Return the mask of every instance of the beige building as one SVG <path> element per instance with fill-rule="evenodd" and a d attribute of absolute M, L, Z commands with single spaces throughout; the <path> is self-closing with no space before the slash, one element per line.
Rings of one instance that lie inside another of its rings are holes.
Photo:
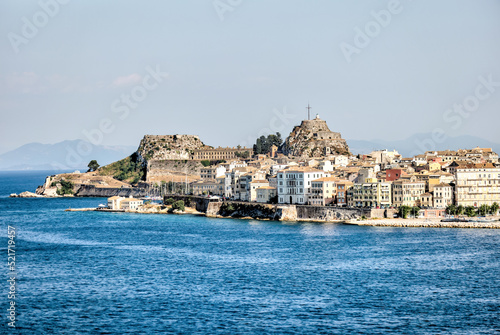
<path fill-rule="evenodd" d="M 335 201 L 336 191 L 336 184 L 337 178 L 333 177 L 325 177 L 317 179 L 311 181 L 311 189 L 310 193 L 308 197 L 308 203 L 311 205 L 325 206 L 326 205 L 331 204 Z"/>
<path fill-rule="evenodd" d="M 262 203 L 266 203 L 270 201 L 270 199 L 276 196 L 277 194 L 277 189 L 274 187 L 267 186 L 263 186 L 256 189 L 256 202 Z"/>
<path fill-rule="evenodd" d="M 217 147 L 219 148 L 207 149 L 202 149 L 194 150 L 194 156 L 193 156 L 195 160 L 230 160 L 239 158 L 242 155 L 248 154 L 247 158 L 253 156 L 253 149 L 244 147 L 238 148 L 234 148 L 226 147 L 228 148 Z"/>
<path fill-rule="evenodd" d="M 201 168 L 200 173 L 202 179 L 207 180 L 214 180 L 218 177 L 224 176 L 226 171 L 225 167 L 221 165 L 218 166 Z"/>
<path fill-rule="evenodd" d="M 401 180 L 394 181 L 392 186 L 392 195 L 393 205 L 397 207 L 404 206 L 420 206 L 421 195 L 426 192 L 426 183 L 421 181 L 413 182 L 405 180 Z"/>
<path fill-rule="evenodd" d="M 442 183 L 434 186 L 433 195 L 433 199 L 434 197 L 433 203 L 435 208 L 445 208 L 450 205 L 453 204 L 453 188 L 450 184 L 446 183 Z"/>
<path fill-rule="evenodd" d="M 495 202 L 500 203 L 500 168 L 495 167 L 492 163 L 478 164 L 472 164 L 472 163 L 457 168 L 456 173 L 456 178 L 455 195 L 456 205 L 471 206 L 479 207 L 483 204 L 491 205 Z"/>
<path fill-rule="evenodd" d="M 420 206 L 427 208 L 432 207 L 433 207 L 433 194 L 429 192 L 425 192 L 427 193 L 423 193 L 420 197 Z"/>
<path fill-rule="evenodd" d="M 217 178 L 214 180 L 199 181 L 191 184 L 193 191 L 193 195 L 201 196 L 204 195 L 224 195 L 224 186 L 225 176 Z"/>
<path fill-rule="evenodd" d="M 349 207 L 389 207 L 392 203 L 391 182 L 376 182 L 374 183 L 355 183 L 347 192 L 348 196 L 347 199 Z"/>
<path fill-rule="evenodd" d="M 254 180 L 250 182 L 249 183 L 249 189 L 250 197 L 249 201 L 257 201 L 257 189 L 262 187 L 266 187 L 269 186 L 269 182 L 266 180 Z"/>
<path fill-rule="evenodd" d="M 114 196 L 109 198 L 108 198 L 107 202 L 108 204 L 108 208 L 111 209 L 116 210 L 121 209 L 120 205 L 121 201 L 122 200 L 126 198 L 118 196 Z"/>

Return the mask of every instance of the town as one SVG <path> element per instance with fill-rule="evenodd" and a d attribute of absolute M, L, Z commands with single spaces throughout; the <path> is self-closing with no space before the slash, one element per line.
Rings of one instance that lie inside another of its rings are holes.
<path fill-rule="evenodd" d="M 207 146 L 195 135 L 146 135 L 142 141 L 137 152 L 127 161 L 122 161 L 103 167 L 90 167 L 84 181 L 68 174 L 48 177 L 45 185 L 37 190 L 38 194 L 45 195 L 66 193 L 61 187 L 67 183 L 68 193 L 78 196 L 114 196 L 108 207 L 112 209 L 137 209 L 148 196 L 183 195 L 201 196 L 215 200 L 228 200 L 253 203 L 283 205 L 302 205 L 344 208 L 389 209 L 403 217 L 410 215 L 429 218 L 443 218 L 449 215 L 483 216 L 497 213 L 500 200 L 500 171 L 499 156 L 490 148 L 479 148 L 439 151 L 428 151 L 413 157 L 403 157 L 395 150 L 384 149 L 361 155 L 352 155 L 346 142 L 339 133 L 330 131 L 325 121 L 317 115 L 314 119 L 309 118 L 294 128 L 288 137 L 283 141 L 279 133 L 258 138 L 254 147 L 215 148 Z M 119 169 L 109 169 L 119 162 Z"/>

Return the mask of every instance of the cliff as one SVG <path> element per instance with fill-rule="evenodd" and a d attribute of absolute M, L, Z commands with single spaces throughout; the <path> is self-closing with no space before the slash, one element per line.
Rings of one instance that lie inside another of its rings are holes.
<path fill-rule="evenodd" d="M 318 115 L 314 120 L 306 120 L 302 121 L 301 125 L 295 127 L 285 141 L 281 148 L 283 153 L 291 156 L 308 158 L 311 157 L 324 157 L 330 155 L 337 154 L 350 155 L 349 148 L 345 140 L 341 138 L 341 133 L 333 132 L 328 128 L 326 121 L 320 119 Z"/>
<path fill-rule="evenodd" d="M 198 136 L 194 135 L 145 135 L 141 141 L 137 152 L 143 161 L 158 160 L 187 160 L 192 159 L 194 150 L 212 148 L 203 143 Z"/>

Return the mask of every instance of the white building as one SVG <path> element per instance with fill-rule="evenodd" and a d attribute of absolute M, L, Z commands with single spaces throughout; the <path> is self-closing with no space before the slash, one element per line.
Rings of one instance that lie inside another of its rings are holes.
<path fill-rule="evenodd" d="M 278 173 L 278 171 L 285 169 L 288 165 L 286 164 L 275 164 L 277 165 L 272 165 L 270 169 L 270 174 L 274 176 Z"/>
<path fill-rule="evenodd" d="M 323 171 L 309 168 L 290 168 L 290 169 L 279 171 L 277 176 L 278 180 L 278 203 L 299 204 L 306 204 L 308 201 L 308 196 L 311 192 L 311 184 L 312 180 L 325 177 L 330 175 Z"/>
<path fill-rule="evenodd" d="M 339 155 L 334 157 L 334 165 L 337 166 L 341 166 L 346 167 L 349 163 L 349 158 L 347 156 Z"/>
<path fill-rule="evenodd" d="M 334 171 L 334 167 L 331 161 L 329 160 L 322 160 L 324 161 L 320 161 L 318 165 L 318 169 L 320 169 L 326 172 L 330 172 Z"/>
<path fill-rule="evenodd" d="M 126 198 L 118 196 L 113 196 L 109 198 L 108 198 L 107 202 L 108 204 L 108 208 L 110 209 L 117 210 L 121 208 L 120 205 L 121 201 Z"/>
<path fill-rule="evenodd" d="M 138 199 L 133 198 L 129 197 L 131 198 L 125 198 L 122 200 L 121 201 L 120 205 L 121 209 L 128 210 L 136 210 L 139 206 L 143 204 L 143 201 Z"/>
<path fill-rule="evenodd" d="M 445 208 L 450 205 L 453 204 L 453 187 L 449 184 L 445 183 L 441 183 L 437 185 L 434 185 L 433 192 L 433 199 L 434 207 L 437 208 Z"/>
<path fill-rule="evenodd" d="M 206 180 L 210 180 L 214 181 L 217 178 L 225 175 L 226 169 L 223 165 L 218 165 L 220 166 L 212 167 L 205 167 L 200 170 L 200 174 L 202 179 Z"/>

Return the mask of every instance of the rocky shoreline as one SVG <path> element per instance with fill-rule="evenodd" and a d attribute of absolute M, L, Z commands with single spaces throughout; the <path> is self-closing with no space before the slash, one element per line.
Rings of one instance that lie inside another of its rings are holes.
<path fill-rule="evenodd" d="M 496 217 L 497 221 L 487 222 L 442 222 L 441 219 L 386 219 L 374 220 L 346 221 L 345 224 L 363 226 L 386 227 L 425 228 L 470 228 L 493 229 L 500 229 L 500 222 Z"/>

